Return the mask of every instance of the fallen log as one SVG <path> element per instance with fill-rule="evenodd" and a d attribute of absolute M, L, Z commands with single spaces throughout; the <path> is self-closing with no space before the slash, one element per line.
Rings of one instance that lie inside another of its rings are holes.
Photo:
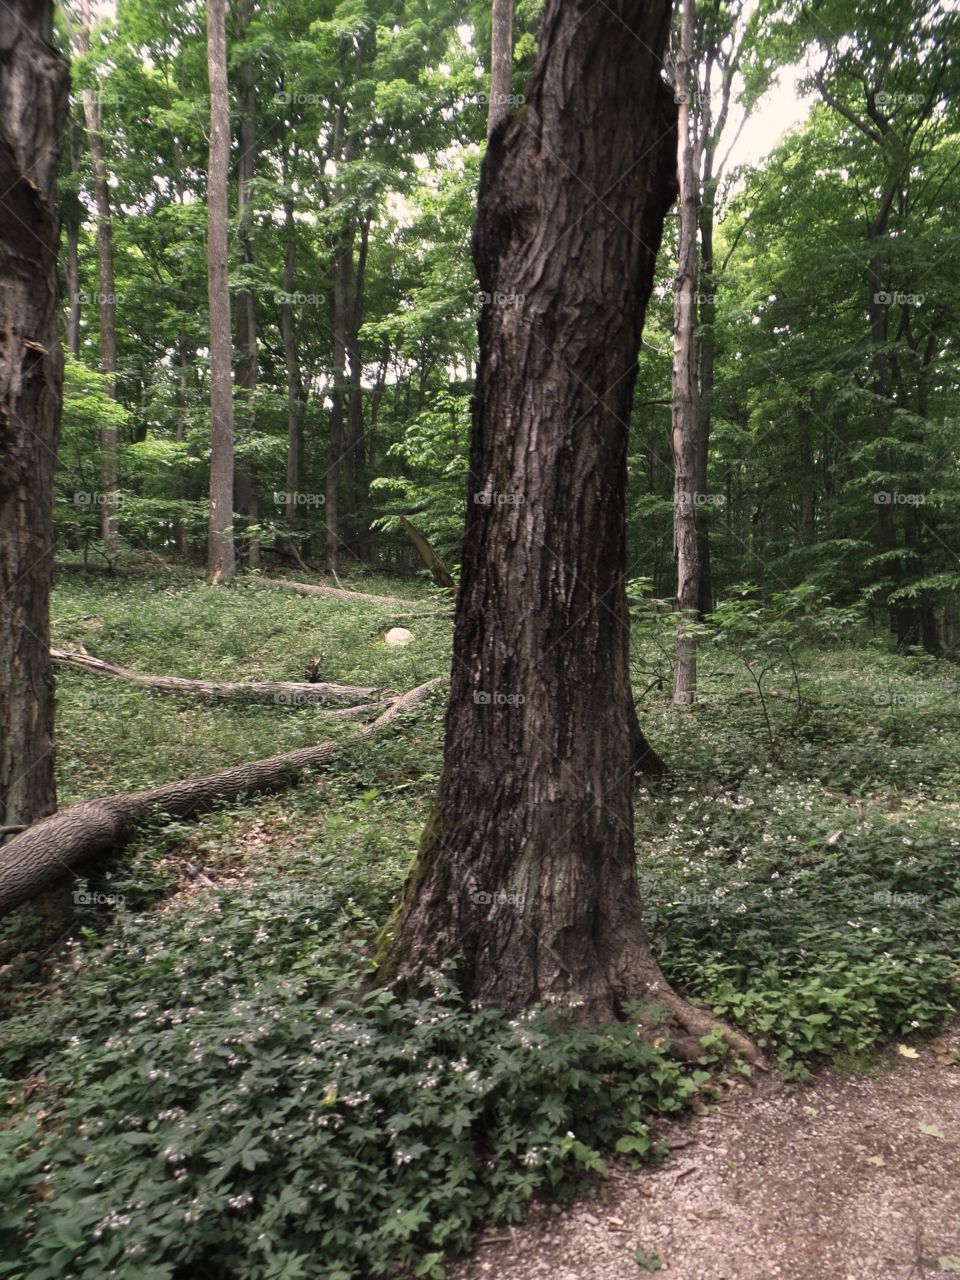
<path fill-rule="evenodd" d="M 261 576 L 255 580 L 268 586 L 287 589 L 301 595 L 340 599 L 401 609 L 421 608 L 424 602 L 388 596 L 357 592 L 338 587 L 309 584 L 283 579 Z"/>
<path fill-rule="evenodd" d="M 192 817 L 212 808 L 217 802 L 249 793 L 279 790 L 292 785 L 309 770 L 325 765 L 343 744 L 329 742 L 238 766 L 215 774 L 171 782 L 143 792 L 123 793 L 74 805 L 32 825 L 0 849 L 0 916 L 4 915 L 78 863 L 121 847 L 150 815 L 159 811 L 177 817 Z M 378 718 L 363 728 L 351 741 L 366 741 L 444 684 L 447 678 L 437 677 L 400 696 Z"/>
<path fill-rule="evenodd" d="M 370 699 L 387 695 L 387 691 L 374 687 L 342 685 L 322 682 L 284 682 L 280 681 L 242 682 L 217 682 L 147 674 L 120 667 L 88 655 L 52 648 L 51 657 L 55 664 L 65 666 L 166 692 L 205 696 L 219 701 L 238 700 L 273 702 L 279 705 L 300 705 L 328 700 Z"/>

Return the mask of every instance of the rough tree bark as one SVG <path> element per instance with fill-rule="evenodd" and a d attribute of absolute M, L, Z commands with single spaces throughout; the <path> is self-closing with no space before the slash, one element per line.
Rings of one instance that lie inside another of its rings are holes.
<path fill-rule="evenodd" d="M 110 397 L 115 398 L 117 365 L 116 301 L 113 258 L 112 217 L 103 140 L 102 107 L 96 92 L 90 88 L 81 91 L 97 216 L 97 235 L 101 371 L 107 376 L 106 390 Z M 116 425 L 104 425 L 100 431 L 101 535 L 109 555 L 115 550 L 117 535 L 116 509 L 118 436 Z M 89 0 L 82 0 L 79 42 L 80 51 L 87 54 L 90 49 L 91 14 Z"/>
<path fill-rule="evenodd" d="M 174 816 L 189 817 L 209 810 L 215 803 L 251 793 L 282 789 L 295 783 L 306 771 L 325 765 L 342 745 L 330 742 L 228 769 L 216 774 L 169 783 L 144 792 L 121 794 L 78 804 L 29 827 L 0 850 L 0 916 L 11 910 L 78 863 L 118 850 L 147 818 L 159 811 Z M 446 682 L 438 677 L 401 696 L 372 723 L 365 726 L 351 741 L 367 741 Z"/>
<path fill-rule="evenodd" d="M 673 679 L 673 704 L 680 707 L 695 702 L 697 682 L 696 641 L 684 624 L 697 616 L 700 600 L 700 567 L 697 508 L 702 499 L 697 350 L 696 339 L 698 262 L 697 239 L 700 185 L 699 154 L 693 121 L 696 81 L 693 73 L 694 43 L 696 21 L 695 0 L 682 0 L 679 46 L 676 63 L 675 96 L 679 103 L 678 121 L 679 233 L 677 274 L 674 289 L 674 340 L 672 382 L 672 446 L 674 462 L 674 546 L 677 580 L 676 601 L 681 620 L 677 635 Z"/>
<path fill-rule="evenodd" d="M 10 0 L 0 7 L 0 335 L 0 827 L 35 822 L 55 809 L 53 681 L 49 654 L 48 596 L 53 560 L 53 475 L 59 438 L 63 361 L 57 334 L 58 311 L 56 185 L 66 112 L 69 76 L 66 62 L 53 50 L 53 5 L 47 0 Z"/>
<path fill-rule="evenodd" d="M 512 88 L 513 54 L 513 24 L 514 0 L 493 0 L 492 9 L 491 44 L 491 69 L 490 92 L 488 104 L 487 133 L 488 139 L 499 124 L 510 115 Z"/>
<path fill-rule="evenodd" d="M 546 0 L 540 54 L 525 110 L 492 135 L 483 168 L 474 249 L 480 287 L 494 301 L 481 311 L 466 531 L 440 792 L 398 911 L 381 942 L 381 977 L 413 987 L 449 958 L 467 999 L 514 1010 L 540 1002 L 574 1003 L 585 1020 L 625 1015 L 640 1001 L 642 1021 L 701 1033 L 717 1024 L 673 993 L 661 974 L 643 928 L 635 865 L 629 708 L 629 629 L 625 582 L 625 506 L 628 427 L 642 325 L 665 214 L 675 194 L 676 112 L 657 72 L 669 21 L 669 0 Z"/>
<path fill-rule="evenodd" d="M 230 583 L 235 575 L 235 553 L 233 537 L 234 431 L 231 368 L 232 353 L 228 267 L 228 181 L 230 138 L 224 0 L 209 0 L 207 7 L 208 70 L 211 101 L 211 122 L 207 203 L 211 429 L 210 504 L 208 540 L 208 581 L 213 585 Z"/>

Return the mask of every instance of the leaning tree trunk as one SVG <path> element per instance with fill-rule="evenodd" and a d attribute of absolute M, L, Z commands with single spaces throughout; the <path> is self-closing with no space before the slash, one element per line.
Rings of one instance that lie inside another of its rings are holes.
<path fill-rule="evenodd" d="M 474 250 L 480 287 L 492 301 L 481 313 L 478 374 L 469 471 L 468 511 L 440 792 L 398 913 L 381 942 L 381 976 L 415 986 L 450 959 L 466 998 L 513 1011 L 540 1002 L 575 1003 L 585 1019 L 623 1015 L 631 1001 L 643 1002 L 642 1020 L 666 1023 L 665 1010 L 696 1031 L 716 1024 L 669 990 L 653 955 L 642 924 L 633 833 L 625 515 L 628 428 L 642 326 L 665 214 L 675 194 L 676 112 L 657 72 L 669 22 L 669 0 L 547 0 L 540 55 L 525 111 L 491 139 L 482 175 Z"/>
<path fill-rule="evenodd" d="M 228 270 L 228 181 L 230 142 L 225 25 L 225 0 L 207 0 L 208 67 L 211 102 L 208 190 L 208 277 L 210 352 L 211 449 L 208 549 L 208 581 L 213 585 L 230 583 L 235 575 L 235 554 L 233 536 L 234 464 L 234 427 L 231 377 L 232 351 Z"/>
<path fill-rule="evenodd" d="M 69 76 L 67 64 L 53 49 L 53 5 L 47 0 L 9 0 L 0 7 L 0 324 L 0 826 L 15 826 L 35 821 L 56 809 L 53 684 L 49 653 L 48 595 L 53 561 L 53 476 L 59 437 L 63 364 L 57 333 L 58 308 L 56 188 L 61 144 L 66 119 Z"/>
<path fill-rule="evenodd" d="M 672 446 L 674 462 L 674 544 L 677 582 L 676 601 L 681 618 L 677 634 L 673 681 L 673 705 L 689 705 L 695 701 L 697 684 L 696 641 L 687 624 L 697 616 L 700 600 L 700 575 L 697 508 L 702 496 L 699 490 L 700 470 L 698 369 L 696 335 L 698 202 L 700 177 L 696 152 L 693 123 L 695 0 L 683 0 L 675 88 L 679 106 L 678 118 L 680 192 L 678 266 L 675 288 L 674 346 L 672 378 Z"/>

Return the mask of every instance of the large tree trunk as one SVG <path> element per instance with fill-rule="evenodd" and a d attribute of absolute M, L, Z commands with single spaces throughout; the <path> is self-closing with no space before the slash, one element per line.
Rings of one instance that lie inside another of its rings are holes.
<path fill-rule="evenodd" d="M 673 705 L 689 705 L 695 701 L 697 684 L 696 641 L 685 625 L 696 617 L 700 606 L 700 565 L 698 535 L 698 506 L 702 499 L 701 467 L 704 460 L 700 446 L 697 344 L 696 339 L 698 262 L 697 241 L 700 176 L 695 143 L 693 52 L 695 25 L 695 0 L 683 0 L 674 96 L 679 100 L 678 123 L 678 168 L 680 189 L 678 267 L 674 290 L 675 303 L 672 384 L 672 446 L 674 462 L 674 545 L 677 578 L 676 601 L 681 620 L 677 636 L 673 680 Z"/>
<path fill-rule="evenodd" d="M 489 139 L 497 125 L 510 116 L 512 88 L 513 54 L 513 22 L 514 0 L 494 0 L 492 5 L 490 94 L 488 104 L 487 135 Z"/>
<path fill-rule="evenodd" d="M 474 252 L 481 290 L 499 301 L 482 309 L 466 527 L 441 788 L 396 920 L 382 941 L 382 975 L 413 985 L 450 959 L 466 998 L 513 1011 L 539 1002 L 574 1003 L 584 1018 L 616 1017 L 640 1000 L 643 1022 L 678 1022 L 698 1030 L 715 1024 L 669 989 L 652 954 L 642 923 L 633 834 L 633 767 L 629 713 L 629 627 L 624 578 L 627 439 L 637 355 L 664 216 L 675 193 L 676 113 L 658 74 L 669 18 L 669 0 L 547 0 L 540 49 L 526 110 L 492 138 L 482 172 Z"/>
<path fill-rule="evenodd" d="M 112 217 L 103 142 L 101 105 L 93 89 L 83 89 L 81 96 L 85 120 L 97 218 L 97 241 L 99 276 L 100 368 L 107 377 L 106 390 L 111 397 L 115 397 L 117 365 L 116 308 L 113 256 Z M 117 432 L 115 424 L 101 426 L 100 439 L 101 535 L 109 555 L 116 549 Z M 89 0 L 83 0 L 81 11 L 81 28 L 80 47 L 84 53 L 89 52 L 91 21 Z"/>
<path fill-rule="evenodd" d="M 0 256 L 0 635 L 0 827 L 33 822 L 56 809 L 53 684 L 49 653 L 48 597 L 53 560 L 53 477 L 59 438 L 63 361 L 57 334 L 58 309 L 56 188 L 61 144 L 67 114 L 68 66 L 53 50 L 53 5 L 45 0 L 11 0 L 0 7 Z"/>
<path fill-rule="evenodd" d="M 225 770 L 216 774 L 169 783 L 144 792 L 127 793 L 81 803 L 43 820 L 15 837 L 0 852 L 0 917 L 37 893 L 39 889 L 79 863 L 120 849 L 142 822 L 158 811 L 174 816 L 187 817 L 203 813 L 219 802 L 250 793 L 277 790 L 293 785 L 307 771 L 327 764 L 342 744 L 329 742 Z M 357 733 L 355 741 L 368 740 L 442 685 L 445 680 L 437 677 L 397 699 L 387 710 Z"/>
<path fill-rule="evenodd" d="M 211 102 L 208 190 L 208 288 L 209 306 L 211 430 L 210 505 L 208 543 L 208 581 L 212 584 L 228 584 L 235 576 L 235 554 L 233 536 L 234 465 L 234 430 L 231 368 L 232 351 L 228 270 L 228 181 L 230 138 L 225 26 L 225 0 L 207 0 L 208 67 Z"/>

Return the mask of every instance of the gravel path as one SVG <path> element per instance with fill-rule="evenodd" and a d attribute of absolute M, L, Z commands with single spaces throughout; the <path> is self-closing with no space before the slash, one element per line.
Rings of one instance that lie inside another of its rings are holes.
<path fill-rule="evenodd" d="M 634 1280 L 651 1273 L 634 1259 L 639 1243 L 648 1257 L 659 1257 L 664 1280 L 921 1280 L 960 1270 L 960 1028 L 903 1054 L 893 1045 L 877 1058 L 877 1076 L 825 1074 L 809 1085 L 739 1089 L 713 1111 L 665 1126 L 662 1135 L 673 1150 L 663 1168 L 637 1171 L 613 1164 L 610 1178 L 568 1206 L 536 1204 L 520 1228 L 492 1230 L 471 1258 L 452 1269 L 452 1280 Z"/>

